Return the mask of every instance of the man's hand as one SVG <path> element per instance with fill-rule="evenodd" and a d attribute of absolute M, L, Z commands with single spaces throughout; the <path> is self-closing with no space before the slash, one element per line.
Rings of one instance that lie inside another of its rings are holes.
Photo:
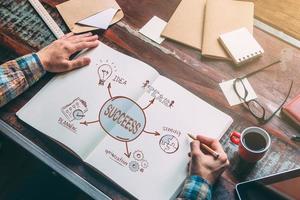
<path fill-rule="evenodd" d="M 70 33 L 57 40 L 52 43 L 46 47 L 40 50 L 37 54 L 45 70 L 51 72 L 63 72 L 68 71 L 88 65 L 90 63 L 90 59 L 86 57 L 80 57 L 73 60 L 69 60 L 69 57 L 74 53 L 87 48 L 92 48 L 97 47 L 99 43 L 97 35 L 93 35 L 89 33 L 79 35 L 75 35 L 72 33 Z"/>
<path fill-rule="evenodd" d="M 211 184 L 213 184 L 216 180 L 224 171 L 228 166 L 229 164 L 229 160 L 228 162 L 227 156 L 218 140 L 213 139 L 203 136 L 198 135 L 196 140 L 194 140 L 191 144 L 191 161 L 189 165 L 189 171 L 190 175 L 196 175 L 200 176 L 205 179 Z M 207 152 L 201 150 L 200 145 L 200 143 L 203 143 L 207 145 L 217 152 L 219 153 L 219 155 L 218 159 L 216 159 L 211 155 Z"/>

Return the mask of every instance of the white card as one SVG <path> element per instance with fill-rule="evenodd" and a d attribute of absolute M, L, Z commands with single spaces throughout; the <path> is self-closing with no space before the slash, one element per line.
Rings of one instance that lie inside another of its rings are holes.
<path fill-rule="evenodd" d="M 226 81 L 219 84 L 230 106 L 239 105 L 237 104 L 243 103 L 241 99 L 239 98 L 235 92 L 233 87 L 233 83 L 235 79 L 231 79 L 233 80 Z M 246 99 L 248 101 L 257 98 L 256 94 L 249 82 L 247 78 L 244 78 L 243 81 L 244 84 L 249 93 Z M 237 84 L 237 90 L 240 91 L 240 94 L 243 94 L 243 89 L 244 91 L 242 84 L 240 83 L 241 84 Z"/>
<path fill-rule="evenodd" d="M 164 40 L 164 38 L 160 36 L 163 30 L 167 24 L 165 21 L 155 16 L 153 16 L 139 31 L 139 32 L 147 37 L 152 40 L 159 44 L 161 44 Z"/>
<path fill-rule="evenodd" d="M 103 11 L 92 16 L 82 20 L 76 23 L 80 24 L 85 25 L 86 25 L 106 30 L 110 24 L 118 9 L 110 8 Z"/>

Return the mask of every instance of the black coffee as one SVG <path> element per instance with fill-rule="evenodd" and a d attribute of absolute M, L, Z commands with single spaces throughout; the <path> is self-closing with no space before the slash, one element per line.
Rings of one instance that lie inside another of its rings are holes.
<path fill-rule="evenodd" d="M 259 151 L 264 150 L 267 144 L 267 142 L 266 140 L 261 134 L 253 132 L 248 132 L 250 133 L 246 133 L 243 138 L 243 142 L 246 146 L 248 148 L 254 151 Z"/>

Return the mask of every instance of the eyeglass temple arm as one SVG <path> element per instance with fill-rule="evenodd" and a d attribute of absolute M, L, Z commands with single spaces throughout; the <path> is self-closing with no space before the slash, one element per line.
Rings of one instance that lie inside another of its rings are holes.
<path fill-rule="evenodd" d="M 293 84 L 293 80 L 292 80 L 290 85 L 288 93 L 286 97 L 282 103 L 276 111 L 267 119 L 265 119 L 264 123 L 268 122 L 283 106 L 287 100 L 290 94 Z"/>
<path fill-rule="evenodd" d="M 281 60 L 276 60 L 278 61 L 275 61 L 266 66 L 262 68 L 257 70 L 245 75 L 240 78 L 241 79 L 252 76 L 253 75 L 259 72 L 272 66 L 276 64 L 281 62 Z"/>

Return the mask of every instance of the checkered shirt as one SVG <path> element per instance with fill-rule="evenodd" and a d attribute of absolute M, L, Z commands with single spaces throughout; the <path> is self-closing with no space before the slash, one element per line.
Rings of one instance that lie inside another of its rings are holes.
<path fill-rule="evenodd" d="M 212 190 L 211 186 L 206 180 L 199 176 L 193 175 L 191 176 L 190 176 L 186 179 L 182 190 L 178 198 L 178 199 L 191 200 L 211 200 L 212 197 L 211 188 Z"/>
<path fill-rule="evenodd" d="M 45 71 L 37 55 L 35 54 L 29 54 L 11 61 L 9 61 L 1 65 L 0 66 L 0 107 L 1 107 L 22 93 L 32 85 L 44 75 Z"/>

